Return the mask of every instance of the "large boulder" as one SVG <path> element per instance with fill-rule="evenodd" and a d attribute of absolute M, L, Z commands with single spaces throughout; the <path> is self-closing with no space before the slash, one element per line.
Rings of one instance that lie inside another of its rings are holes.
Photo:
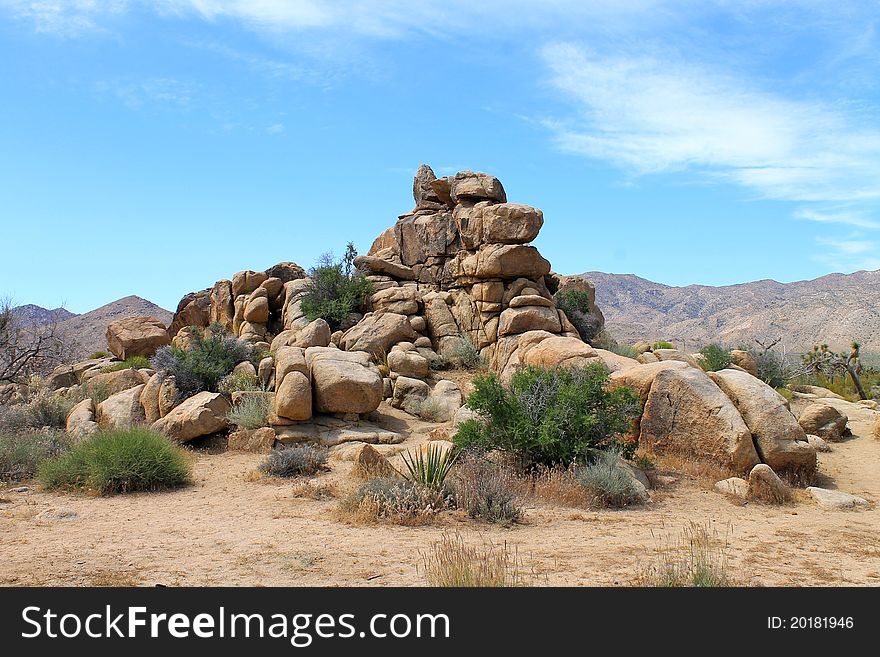
<path fill-rule="evenodd" d="M 559 366 L 584 366 L 597 361 L 597 353 L 591 346 L 576 338 L 566 337 L 549 337 L 531 346 L 522 344 L 518 347 L 520 351 L 519 358 L 524 365 L 548 368 Z"/>
<path fill-rule="evenodd" d="M 818 436 L 826 441 L 835 442 L 839 441 L 848 434 L 847 424 L 848 417 L 832 406 L 822 403 L 812 403 L 803 410 L 798 419 L 800 425 L 806 433 Z"/>
<path fill-rule="evenodd" d="M 277 349 L 275 353 L 275 378 L 276 384 L 280 384 L 284 379 L 288 373 L 296 371 L 301 373 L 307 377 L 311 374 L 305 356 L 305 351 L 299 347 L 284 346 Z"/>
<path fill-rule="evenodd" d="M 816 452 L 807 441 L 806 434 L 790 411 L 787 400 L 768 385 L 746 372 L 729 369 L 710 373 L 710 377 L 730 399 L 737 408 L 751 433 L 758 453 L 764 463 L 768 465 L 776 472 L 810 475 L 817 468 Z"/>
<path fill-rule="evenodd" d="M 96 409 L 96 421 L 100 429 L 119 429 L 128 428 L 145 422 L 145 414 L 140 402 L 140 396 L 145 385 L 142 384 L 112 395 L 98 405 Z"/>
<path fill-rule="evenodd" d="M 559 333 L 562 329 L 557 309 L 544 306 L 509 307 L 501 313 L 498 328 L 498 337 L 520 334 L 530 331 L 539 330 L 547 331 L 551 333 Z"/>
<path fill-rule="evenodd" d="M 383 398 L 383 381 L 378 369 L 371 361 L 369 354 L 362 352 L 346 352 L 333 348 L 314 347 L 306 350 L 306 360 L 310 368 L 313 384 L 314 403 L 316 411 L 320 413 L 365 414 L 377 409 Z"/>
<path fill-rule="evenodd" d="M 87 382 L 90 387 L 106 389 L 106 393 L 111 395 L 136 386 L 145 383 L 143 376 L 137 370 L 130 368 L 111 372 L 101 373 L 89 378 Z"/>
<path fill-rule="evenodd" d="M 732 350 L 730 353 L 732 363 L 741 368 L 753 376 L 758 377 L 758 369 L 757 362 L 752 354 L 744 350 Z"/>
<path fill-rule="evenodd" d="M 117 358 L 124 360 L 133 356 L 140 356 L 149 357 L 153 356 L 158 348 L 170 344 L 171 340 L 164 324 L 156 318 L 144 316 L 126 318 L 112 322 L 107 328 L 106 337 L 108 348 Z"/>
<path fill-rule="evenodd" d="M 631 367 L 612 372 L 609 378 L 609 390 L 625 386 L 631 388 L 639 397 L 643 408 L 655 379 L 660 372 L 667 370 L 682 370 L 688 366 L 680 361 L 666 361 L 643 364 L 636 364 Z"/>
<path fill-rule="evenodd" d="M 208 435 L 225 430 L 229 426 L 226 416 L 230 408 L 230 404 L 222 394 L 205 391 L 187 399 L 177 406 L 162 418 L 152 424 L 152 429 L 165 434 L 173 440 L 180 442 L 187 442 L 199 437 Z"/>
<path fill-rule="evenodd" d="M 732 402 L 702 370 L 690 367 L 679 369 L 663 369 L 654 377 L 640 424 L 640 444 L 655 453 L 674 453 L 687 458 L 714 463 L 743 473 L 760 462 L 748 427 Z"/>
<path fill-rule="evenodd" d="M 87 398 L 76 404 L 67 415 L 65 429 L 68 434 L 76 438 L 80 438 L 95 432 L 99 429 L 95 419 L 95 406 L 93 400 Z"/>
<path fill-rule="evenodd" d="M 451 199 L 455 204 L 464 201 L 480 201 L 485 200 L 505 203 L 507 199 L 505 191 L 500 181 L 495 176 L 479 172 L 464 171 L 456 173 L 450 182 L 450 193 Z M 433 186 L 436 192 L 438 186 Z"/>
<path fill-rule="evenodd" d="M 393 313 L 403 315 L 413 315 L 419 313 L 421 295 L 417 289 L 413 286 L 404 286 L 400 287 L 391 287 L 379 291 L 372 295 L 371 300 L 372 309 L 376 313 Z"/>
<path fill-rule="evenodd" d="M 637 360 L 603 349 L 595 349 L 595 352 L 605 365 L 610 372 L 614 372 L 636 367 L 640 365 Z"/>
<path fill-rule="evenodd" d="M 470 254 L 464 252 L 460 254 L 456 270 L 456 277 L 462 279 L 516 279 L 521 277 L 533 279 L 541 278 L 550 272 L 550 263 L 542 257 L 535 247 L 516 244 L 509 245 L 489 244 L 481 247 L 476 253 Z"/>
<path fill-rule="evenodd" d="M 274 412 L 279 417 L 295 421 L 304 421 L 310 419 L 312 415 L 312 389 L 309 377 L 298 371 L 291 371 L 285 375 L 277 389 L 274 402 Z"/>
<path fill-rule="evenodd" d="M 367 314 L 359 323 L 344 334 L 342 340 L 342 346 L 347 351 L 360 351 L 372 354 L 387 353 L 395 343 L 406 341 L 415 341 L 417 335 L 411 326 L 407 316 L 394 313 L 379 313 L 377 314 Z"/>
<path fill-rule="evenodd" d="M 428 402 L 431 406 L 433 410 L 433 415 L 432 419 L 437 422 L 446 422 L 452 420 L 462 406 L 463 400 L 461 390 L 458 384 L 452 381 L 446 380 L 442 380 L 437 382 L 435 386 L 431 391 L 428 397 Z"/>
<path fill-rule="evenodd" d="M 428 376 L 430 369 L 429 361 L 414 349 L 407 351 L 395 348 L 387 355 L 387 364 L 391 371 L 402 376 L 417 378 L 424 378 Z"/>
<path fill-rule="evenodd" d="M 146 423 L 151 424 L 161 418 L 159 403 L 159 398 L 162 382 L 165 377 L 161 374 L 155 374 L 150 377 L 140 395 L 140 402 L 144 409 Z"/>
<path fill-rule="evenodd" d="M 422 380 L 401 376 L 396 379 L 391 403 L 392 407 L 401 409 L 412 415 L 417 415 L 421 409 L 422 404 L 427 398 L 430 393 L 429 386 Z"/>
<path fill-rule="evenodd" d="M 661 361 L 679 361 L 684 362 L 694 368 L 701 369 L 700 363 L 691 355 L 677 349 L 655 349 L 652 353 Z"/>

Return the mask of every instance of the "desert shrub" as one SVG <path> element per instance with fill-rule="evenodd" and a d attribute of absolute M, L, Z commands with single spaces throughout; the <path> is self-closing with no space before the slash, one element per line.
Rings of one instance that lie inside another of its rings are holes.
<path fill-rule="evenodd" d="M 700 364 L 703 369 L 708 372 L 714 372 L 729 368 L 732 362 L 730 350 L 725 349 L 717 344 L 709 344 L 701 349 L 700 353 L 702 357 L 700 360 Z"/>
<path fill-rule="evenodd" d="M 514 453 L 528 463 L 550 465 L 589 461 L 595 451 L 618 445 L 618 436 L 630 430 L 630 421 L 640 413 L 639 398 L 628 388 L 622 387 L 612 391 L 605 390 L 609 375 L 602 364 L 593 364 L 583 368 L 524 368 L 514 374 L 509 385 L 503 385 L 494 373 L 475 378 L 475 391 L 467 399 L 467 406 L 478 413 L 482 419 L 471 419 L 460 425 L 454 439 L 460 448 L 475 448 L 485 451 L 502 450 Z M 630 456 L 636 445 L 619 445 Z"/>
<path fill-rule="evenodd" d="M 88 358 L 90 360 L 100 359 L 109 357 L 108 353 L 104 351 L 96 351 L 89 355 Z"/>
<path fill-rule="evenodd" d="M 275 450 L 260 464 L 259 469 L 270 476 L 288 478 L 310 476 L 322 471 L 325 467 L 328 457 L 328 452 L 326 448 L 304 444 L 286 447 L 282 449 Z"/>
<path fill-rule="evenodd" d="M 9 407 L 4 410 L 0 419 L 0 426 L 11 432 L 17 432 L 47 428 L 65 430 L 67 416 L 76 402 L 71 397 L 42 390 L 24 403 Z"/>
<path fill-rule="evenodd" d="M 185 351 L 173 345 L 164 346 L 157 351 L 150 364 L 158 372 L 163 371 L 173 375 L 178 389 L 178 399 L 182 400 L 204 391 L 217 392 L 220 380 L 231 372 L 238 363 L 248 360 L 257 366 L 262 355 L 258 350 L 248 343 L 230 335 L 220 325 L 212 325 L 207 332 L 199 327 L 192 327 L 191 348 Z"/>
<path fill-rule="evenodd" d="M 0 481 L 19 481 L 34 477 L 40 464 L 47 459 L 55 457 L 62 453 L 68 448 L 70 443 L 65 434 L 58 432 L 27 431 L 19 433 L 7 432 L 0 433 Z"/>
<path fill-rule="evenodd" d="M 113 394 L 113 388 L 107 383 L 97 383 L 89 381 L 81 385 L 70 389 L 66 396 L 75 404 L 85 399 L 91 399 L 97 405 L 104 401 Z"/>
<path fill-rule="evenodd" d="M 592 312 L 593 308 L 590 299 L 590 293 L 585 290 L 569 290 L 560 292 L 555 295 L 556 305 L 563 310 L 584 341 L 591 342 L 601 331 L 602 325 L 597 315 Z"/>
<path fill-rule="evenodd" d="M 777 388 L 783 387 L 787 385 L 792 375 L 791 369 L 784 355 L 774 350 L 762 350 L 750 348 L 749 352 L 756 362 L 758 377 L 760 379 L 772 387 Z"/>
<path fill-rule="evenodd" d="M 185 452 L 162 435 L 143 427 L 135 428 L 103 431 L 93 435 L 57 458 L 45 461 L 39 466 L 38 476 L 41 483 L 48 489 L 63 488 L 78 488 L 96 491 L 101 494 L 125 493 L 139 491 L 152 491 L 184 485 L 190 481 L 190 466 Z"/>
<path fill-rule="evenodd" d="M 101 373 L 106 373 L 124 370 L 127 369 L 133 369 L 137 370 L 147 368 L 151 368 L 151 362 L 147 357 L 141 356 L 132 356 L 122 361 L 114 363 L 101 369 Z"/>
<path fill-rule="evenodd" d="M 437 371 L 441 371 L 449 369 L 453 365 L 449 358 L 441 354 L 437 354 L 429 359 L 429 366 L 431 370 Z"/>
<path fill-rule="evenodd" d="M 722 540 L 715 531 L 707 525 L 690 523 L 674 542 L 667 542 L 657 548 L 657 563 L 640 577 L 641 584 L 649 586 L 672 587 L 722 587 L 731 586 L 732 582 L 728 572 L 728 543 L 726 539 Z"/>
<path fill-rule="evenodd" d="M 227 416 L 228 421 L 239 429 L 252 430 L 268 426 L 268 419 L 271 412 L 271 399 L 269 395 L 258 394 L 260 395 L 245 395 L 228 411 Z"/>
<path fill-rule="evenodd" d="M 417 412 L 416 414 L 423 420 L 431 422 L 439 422 L 443 416 L 445 408 L 441 402 L 435 398 L 427 397 L 418 404 Z"/>
<path fill-rule="evenodd" d="M 341 502 L 343 511 L 372 520 L 383 519 L 404 524 L 413 524 L 427 521 L 437 512 L 450 507 L 454 503 L 448 490 L 439 491 L 428 488 L 410 480 L 398 477 L 378 477 L 367 480 L 351 495 Z"/>
<path fill-rule="evenodd" d="M 585 488 L 594 504 L 612 507 L 622 507 L 643 502 L 642 493 L 635 482 L 632 476 L 621 464 L 620 454 L 614 450 L 607 450 L 599 455 L 593 462 L 574 468 L 574 478 Z"/>
<path fill-rule="evenodd" d="M 467 512 L 470 517 L 492 523 L 507 524 L 513 523 L 521 519 L 524 513 L 521 500 L 523 483 L 511 468 L 491 462 L 483 455 L 472 452 L 463 455 L 453 470 L 451 480 L 457 507 Z"/>
<path fill-rule="evenodd" d="M 497 544 L 484 540 L 481 545 L 468 545 L 457 531 L 454 535 L 445 534 L 437 541 L 433 543 L 429 552 L 422 554 L 424 574 L 428 585 L 438 587 L 513 587 L 535 585 L 539 579 L 533 570 L 526 570 L 516 550 L 511 548 L 507 543 Z"/>
<path fill-rule="evenodd" d="M 665 341 L 657 341 L 651 346 L 652 350 L 667 349 L 674 349 L 675 347 L 671 342 Z"/>
<path fill-rule="evenodd" d="M 230 373 L 219 380 L 217 388 L 219 392 L 231 395 L 233 392 L 250 391 L 262 391 L 263 388 L 257 376 L 249 372 Z"/>
<path fill-rule="evenodd" d="M 480 351 L 472 341 L 466 334 L 460 334 L 458 339 L 453 346 L 448 349 L 445 356 L 452 365 L 457 368 L 472 370 L 483 368 L 485 364 Z"/>
<path fill-rule="evenodd" d="M 374 291 L 372 283 L 353 267 L 357 253 L 354 245 L 350 242 L 342 259 L 337 261 L 331 253 L 324 254 L 319 261 L 318 265 L 310 270 L 308 284 L 301 304 L 302 310 L 310 320 L 322 318 L 327 321 L 333 331 L 340 329 L 343 323 L 351 313 L 359 310 Z"/>
<path fill-rule="evenodd" d="M 445 449 L 435 443 L 429 443 L 424 449 L 418 449 L 414 452 L 408 451 L 402 456 L 407 472 L 407 478 L 414 483 L 436 491 L 443 491 L 447 477 L 458 456 L 454 449 Z"/>

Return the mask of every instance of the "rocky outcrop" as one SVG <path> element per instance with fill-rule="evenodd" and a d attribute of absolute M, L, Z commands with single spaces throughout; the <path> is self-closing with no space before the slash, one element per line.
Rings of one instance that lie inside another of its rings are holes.
<path fill-rule="evenodd" d="M 640 425 L 640 444 L 655 453 L 671 453 L 700 460 L 709 460 L 736 471 L 747 471 L 760 462 L 748 427 L 732 402 L 703 371 L 690 367 L 679 369 L 664 369 L 656 373 L 648 395 Z"/>
<path fill-rule="evenodd" d="M 160 320 L 144 316 L 127 318 L 113 322 L 107 327 L 106 336 L 108 348 L 121 361 L 133 356 L 152 357 L 159 347 L 170 344 L 171 340 L 165 326 Z"/>
<path fill-rule="evenodd" d="M 809 477 L 815 470 L 817 462 L 815 449 L 807 442 L 806 434 L 790 410 L 788 401 L 772 388 L 755 377 L 745 372 L 729 369 L 710 373 L 711 378 L 731 400 L 743 418 L 751 434 L 761 460 L 776 472 L 785 472 Z"/>

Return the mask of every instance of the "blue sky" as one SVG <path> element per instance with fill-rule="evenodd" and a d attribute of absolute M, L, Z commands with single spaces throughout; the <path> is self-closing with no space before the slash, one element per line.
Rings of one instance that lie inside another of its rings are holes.
<path fill-rule="evenodd" d="M 3 229 L 0 293 L 17 301 L 82 312 L 125 295 L 137 294 L 172 309 L 182 295 L 245 268 L 262 269 L 287 259 L 308 267 L 326 250 L 341 252 L 349 239 L 365 252 L 374 237 L 412 207 L 411 176 L 422 161 L 442 175 L 466 168 L 490 172 L 502 179 L 511 200 L 541 207 L 547 222 L 536 244 L 561 274 L 596 270 L 633 274 L 670 284 L 727 284 L 765 278 L 787 281 L 880 267 L 880 6 L 877 2 L 623 1 L 470 2 L 219 0 L 0 0 L 0 219 Z"/>

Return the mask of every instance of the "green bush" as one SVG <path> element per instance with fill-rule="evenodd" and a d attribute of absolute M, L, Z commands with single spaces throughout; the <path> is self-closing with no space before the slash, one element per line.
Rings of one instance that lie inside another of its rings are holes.
<path fill-rule="evenodd" d="M 108 353 L 104 351 L 96 351 L 89 355 L 88 359 L 91 360 L 100 359 L 109 357 Z"/>
<path fill-rule="evenodd" d="M 700 361 L 701 367 L 706 371 L 714 372 L 729 368 L 732 362 L 730 350 L 725 349 L 717 344 L 709 344 L 701 349 L 700 353 L 703 357 Z"/>
<path fill-rule="evenodd" d="M 411 481 L 427 488 L 438 491 L 443 490 L 446 479 L 456 459 L 456 452 L 451 449 L 444 449 L 435 443 L 428 443 L 424 450 L 419 449 L 414 452 L 407 451 L 402 457 L 407 470 L 407 478 Z"/>
<path fill-rule="evenodd" d="M 602 328 L 597 315 L 593 313 L 593 309 L 590 299 L 590 293 L 585 290 L 569 290 L 560 292 L 555 295 L 556 305 L 563 310 L 584 341 L 590 342 L 598 335 Z"/>
<path fill-rule="evenodd" d="M 57 458 L 44 461 L 38 469 L 39 480 L 47 489 L 74 488 L 91 490 L 102 494 L 125 493 L 139 491 L 152 491 L 184 485 L 190 481 L 190 466 L 185 452 L 162 435 L 143 427 L 134 427 L 129 429 L 111 430 L 97 433 Z"/>
<path fill-rule="evenodd" d="M 151 368 L 151 362 L 147 357 L 141 356 L 132 356 L 122 361 L 114 363 L 101 369 L 101 373 L 106 373 L 124 370 L 127 369 L 133 369 L 137 370 L 147 368 Z"/>
<path fill-rule="evenodd" d="M 521 519 L 524 513 L 521 501 L 521 483 L 510 468 L 493 463 L 480 454 L 469 452 L 464 454 L 453 470 L 451 479 L 457 506 L 466 511 L 471 518 L 480 519 L 490 523 L 511 524 Z"/>
<path fill-rule="evenodd" d="M 618 437 L 630 430 L 630 421 L 640 413 L 639 399 L 629 388 L 623 387 L 610 391 L 605 388 L 608 378 L 607 370 L 599 363 L 582 368 L 525 368 L 515 373 L 509 385 L 502 385 L 495 374 L 478 377 L 474 380 L 475 389 L 467 401 L 467 406 L 478 413 L 482 419 L 471 419 L 460 425 L 454 440 L 459 447 L 512 452 L 531 465 L 564 465 L 588 461 L 597 450 L 617 446 L 631 456 L 636 444 L 619 444 Z"/>
<path fill-rule="evenodd" d="M 191 327 L 191 348 L 185 351 L 172 345 L 165 346 L 159 349 L 151 361 L 152 368 L 159 372 L 166 372 L 174 376 L 178 392 L 178 400 L 185 399 L 203 391 L 218 392 L 219 382 L 234 369 L 238 363 L 248 360 L 258 366 L 262 353 L 252 345 L 228 334 L 222 326 L 215 324 L 206 331 L 199 327 Z"/>
<path fill-rule="evenodd" d="M 288 478 L 295 477 L 309 476 L 324 470 L 328 456 L 328 451 L 324 448 L 306 444 L 297 445 L 273 451 L 259 467 L 261 471 L 271 476 Z"/>
<path fill-rule="evenodd" d="M 353 243 L 349 243 L 342 260 L 337 261 L 330 252 L 322 256 L 318 265 L 310 270 L 309 275 L 310 279 L 301 306 L 302 310 L 310 320 L 322 318 L 327 321 L 333 331 L 339 330 L 350 314 L 359 310 L 374 291 L 373 284 L 354 268 L 354 260 L 358 255 Z"/>
<path fill-rule="evenodd" d="M 45 460 L 57 456 L 65 451 L 69 446 L 69 441 L 64 433 L 56 432 L 44 432 L 29 431 L 21 433 L 0 433 L 0 481 L 17 481 L 29 479 L 34 477 L 40 464 Z"/>
<path fill-rule="evenodd" d="M 621 507 L 644 502 L 641 491 L 635 483 L 633 477 L 621 464 L 620 454 L 614 450 L 609 450 L 599 455 L 592 463 L 577 467 L 574 471 L 574 477 L 589 493 L 594 503 L 604 506 Z"/>
<path fill-rule="evenodd" d="M 665 341 L 657 341 L 651 346 L 652 350 L 667 349 L 675 349 L 675 346 L 671 342 Z"/>
<path fill-rule="evenodd" d="M 229 422 L 235 425 L 240 429 L 251 430 L 268 426 L 268 418 L 271 412 L 271 400 L 270 395 L 258 394 L 256 395 L 244 395 L 235 406 L 232 407 L 227 414 L 227 418 Z"/>

